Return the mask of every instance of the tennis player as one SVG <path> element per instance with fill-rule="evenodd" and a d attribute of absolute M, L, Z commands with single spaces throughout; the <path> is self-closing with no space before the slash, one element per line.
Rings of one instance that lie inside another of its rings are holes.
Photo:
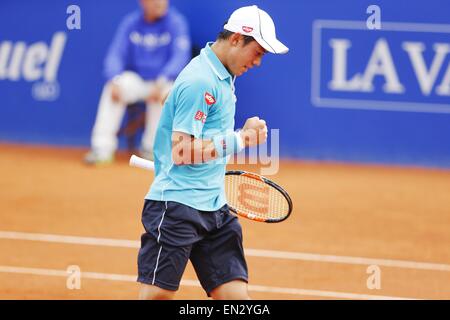
<path fill-rule="evenodd" d="M 138 257 L 138 280 L 141 284 L 140 299 L 172 299 L 177 290 L 187 263 L 190 259 L 200 282 L 207 295 L 215 299 L 249 299 L 247 284 L 248 280 L 248 271 L 243 249 L 242 230 L 237 218 L 229 213 L 224 192 L 224 177 L 227 158 L 246 147 L 264 143 L 267 138 L 267 127 L 264 120 L 254 117 L 247 120 L 242 130 L 234 132 L 235 103 L 234 84 L 236 76 L 240 76 L 253 67 L 260 66 L 263 55 L 267 52 L 278 54 L 286 53 L 289 49 L 277 39 L 272 18 L 264 11 L 255 6 L 247 6 L 234 11 L 215 42 L 207 44 L 198 56 L 191 61 L 179 75 L 165 103 L 157 131 L 154 150 L 155 162 L 155 179 L 146 197 L 142 215 L 142 222 L 146 232 L 141 236 L 141 246 Z"/>

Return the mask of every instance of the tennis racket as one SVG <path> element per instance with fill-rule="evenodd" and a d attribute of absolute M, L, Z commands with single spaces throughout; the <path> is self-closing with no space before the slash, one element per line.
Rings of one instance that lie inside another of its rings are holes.
<path fill-rule="evenodd" d="M 262 176 L 252 173 L 244 171 L 227 171 L 225 174 L 225 189 L 227 201 L 230 211 L 238 215 L 254 221 L 272 223 L 280 222 L 286 220 L 291 214 L 293 207 L 292 201 L 287 192 L 281 187 L 274 182 Z M 131 166 L 153 171 L 154 169 L 154 162 L 132 155 L 129 164 Z"/>

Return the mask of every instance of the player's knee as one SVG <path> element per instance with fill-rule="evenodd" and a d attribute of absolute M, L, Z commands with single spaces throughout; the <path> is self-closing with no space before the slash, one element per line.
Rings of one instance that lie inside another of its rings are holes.
<path fill-rule="evenodd" d="M 211 292 L 210 294 L 212 299 L 217 300 L 251 300 L 250 296 L 249 296 L 248 292 L 240 291 L 230 292 L 228 291 L 224 292 L 220 291 L 218 292 Z"/>
<path fill-rule="evenodd" d="M 216 288 L 210 292 L 211 297 L 216 300 L 249 300 L 251 299 L 248 293 L 248 288 L 246 282 L 239 280 L 234 280 L 220 286 Z"/>
<path fill-rule="evenodd" d="M 175 292 L 175 291 L 166 290 L 155 286 L 151 285 L 142 284 L 140 290 L 139 295 L 139 299 L 142 300 L 170 300 L 174 298 Z"/>

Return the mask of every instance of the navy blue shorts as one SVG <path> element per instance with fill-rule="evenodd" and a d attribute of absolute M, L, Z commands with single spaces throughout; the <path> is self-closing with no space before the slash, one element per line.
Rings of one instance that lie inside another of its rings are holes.
<path fill-rule="evenodd" d="M 174 291 L 178 288 L 187 263 L 190 259 L 199 280 L 202 286 L 208 295 L 215 288 L 229 281 L 238 279 L 248 282 L 248 272 L 242 244 L 242 229 L 237 217 L 229 213 L 227 205 L 216 211 L 200 211 L 180 203 L 169 201 L 161 201 L 145 200 L 142 216 L 142 222 L 146 231 L 141 238 L 141 246 L 138 257 L 138 281 L 143 283 L 157 286 L 161 288 Z"/>

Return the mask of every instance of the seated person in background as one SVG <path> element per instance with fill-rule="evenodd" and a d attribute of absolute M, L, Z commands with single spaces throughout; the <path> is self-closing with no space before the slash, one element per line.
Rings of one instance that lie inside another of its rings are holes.
<path fill-rule="evenodd" d="M 140 101 L 146 101 L 146 124 L 141 143 L 140 156 L 152 160 L 153 156 L 153 143 L 162 108 L 162 103 L 171 88 L 173 81 L 191 58 L 191 43 L 189 35 L 188 25 L 184 17 L 172 7 L 169 7 L 169 0 L 139 0 L 141 9 L 126 16 L 122 21 L 116 33 L 105 60 L 105 74 L 107 81 L 103 89 L 91 138 L 91 150 L 85 157 L 85 163 L 90 164 L 110 163 L 114 158 L 114 154 L 118 146 L 118 140 L 117 136 L 127 105 Z"/>

